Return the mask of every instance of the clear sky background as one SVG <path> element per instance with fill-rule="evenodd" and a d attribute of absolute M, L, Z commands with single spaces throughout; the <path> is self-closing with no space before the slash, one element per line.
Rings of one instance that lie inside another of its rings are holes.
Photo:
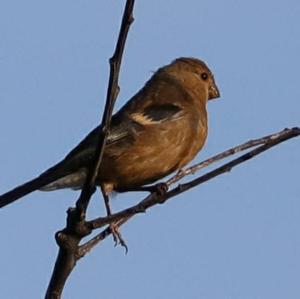
<path fill-rule="evenodd" d="M 101 298 L 246 299 L 259 299 L 300 298 L 300 186 L 299 182 L 300 142 L 300 138 L 287 142 L 211 181 L 139 216 L 121 229 L 130 251 L 126 256 L 122 247 L 114 247 L 111 237 L 79 262 L 67 283 L 63 298 Z M 236 0 L 180 1 L 137 1 L 134 12 L 135 21 L 130 30 L 123 61 L 120 80 L 121 92 L 116 107 L 121 106 L 138 90 L 157 68 L 180 56 L 194 56 L 205 60 L 213 71 L 222 95 L 221 99 L 209 103 L 210 133 L 205 149 L 198 155 L 196 162 L 247 140 L 300 124 L 300 2 L 296 0 L 266 0 L 240 1 Z M 108 77 L 108 59 L 113 53 L 125 1 L 78 1 L 1 0 L 0 8 L 0 194 L 34 176 L 58 161 L 84 137 L 101 119 Z M 0 298 L 43 298 L 58 250 L 53 233 L 64 227 L 67 208 L 73 205 L 79 193 L 67 190 L 48 193 L 36 192 L 0 211 L 1 248 L 0 257 Z M 115 211 L 130 206 L 144 194 L 126 194 L 114 197 L 112 205 Z M 91 205 L 90 216 L 104 215 L 103 205 L 98 192 Z"/>

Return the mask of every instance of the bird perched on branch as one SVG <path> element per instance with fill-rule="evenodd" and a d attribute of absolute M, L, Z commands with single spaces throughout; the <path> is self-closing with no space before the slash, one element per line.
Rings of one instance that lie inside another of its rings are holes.
<path fill-rule="evenodd" d="M 113 191 L 122 192 L 135 190 L 154 182 L 179 169 L 191 161 L 203 146 L 207 136 L 207 114 L 206 107 L 208 100 L 219 97 L 219 92 L 212 73 L 204 62 L 195 58 L 178 58 L 171 63 L 157 70 L 143 88 L 126 103 L 112 118 L 108 138 L 96 182 L 107 193 Z M 98 126 L 92 131 L 60 162 L 47 170 L 37 177 L 0 196 L 0 208 L 36 190 L 50 191 L 63 188 L 81 189 L 87 174 L 87 170 L 94 156 L 97 138 L 101 128 Z"/>

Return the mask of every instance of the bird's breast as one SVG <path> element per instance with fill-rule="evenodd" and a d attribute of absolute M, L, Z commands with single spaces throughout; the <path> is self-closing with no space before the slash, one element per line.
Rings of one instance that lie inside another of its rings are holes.
<path fill-rule="evenodd" d="M 207 136 L 208 131 L 207 118 L 207 114 L 204 106 L 203 109 L 196 110 L 191 113 L 191 117 L 189 119 L 189 127 L 190 129 L 188 134 L 186 134 L 184 144 L 186 144 L 185 150 L 181 160 L 178 168 L 181 168 L 191 161 L 197 154 L 201 150 L 205 143 Z"/>
<path fill-rule="evenodd" d="M 104 155 L 101 167 L 100 180 L 113 185 L 115 190 L 122 189 L 131 188 L 151 183 L 161 178 L 182 167 L 192 160 L 204 144 L 207 134 L 207 127 L 206 112 L 204 116 L 198 111 L 192 111 L 191 114 L 187 114 L 178 119 L 157 125 L 149 126 L 136 137 L 134 142 L 130 144 L 125 148 L 117 156 Z"/>

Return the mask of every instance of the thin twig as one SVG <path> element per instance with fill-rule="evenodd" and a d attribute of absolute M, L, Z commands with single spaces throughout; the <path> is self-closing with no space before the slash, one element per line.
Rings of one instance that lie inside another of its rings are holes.
<path fill-rule="evenodd" d="M 167 181 L 166 183 L 169 187 L 184 177 L 188 175 L 193 174 L 200 170 L 228 157 L 251 148 L 259 145 L 264 144 L 270 140 L 278 138 L 282 134 L 284 133 L 286 129 L 277 133 L 271 134 L 258 139 L 250 140 L 242 144 L 235 147 L 229 149 L 225 151 L 207 159 L 203 161 L 185 169 L 182 169 L 176 174 Z"/>

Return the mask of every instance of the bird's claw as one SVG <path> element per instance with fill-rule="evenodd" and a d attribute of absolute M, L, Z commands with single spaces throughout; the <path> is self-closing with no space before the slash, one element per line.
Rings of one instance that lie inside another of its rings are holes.
<path fill-rule="evenodd" d="M 155 190 L 156 188 L 155 192 L 160 196 L 164 195 L 168 190 L 168 185 L 165 183 L 159 183 L 155 185 Z"/>
<path fill-rule="evenodd" d="M 127 255 L 128 251 L 128 247 L 120 232 L 118 225 L 114 223 L 112 223 L 111 225 L 110 223 L 110 228 L 113 238 L 115 245 L 115 246 L 120 245 L 125 248 L 125 252 Z"/>

